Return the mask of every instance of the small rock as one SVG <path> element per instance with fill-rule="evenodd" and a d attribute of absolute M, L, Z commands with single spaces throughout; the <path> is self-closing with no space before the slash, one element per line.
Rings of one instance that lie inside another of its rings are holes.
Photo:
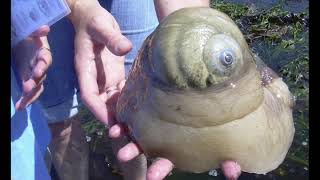
<path fill-rule="evenodd" d="M 90 136 L 86 136 L 86 141 L 89 142 L 91 141 L 91 137 Z"/>
<path fill-rule="evenodd" d="M 214 170 L 210 170 L 208 174 L 211 176 L 217 176 L 218 174 L 217 170 L 213 169 Z"/>
<path fill-rule="evenodd" d="M 107 165 L 107 167 L 111 167 L 111 164 L 107 156 L 105 156 L 105 162 Z"/>
<path fill-rule="evenodd" d="M 102 136 L 103 134 L 103 132 L 102 131 L 98 131 L 96 132 L 98 136 Z"/>
<path fill-rule="evenodd" d="M 259 11 L 258 7 L 253 3 L 251 4 L 250 4 L 247 14 L 253 16 L 253 15 L 257 15 Z"/>
<path fill-rule="evenodd" d="M 295 100 L 296 102 L 297 98 L 296 96 L 292 96 L 294 102 Z"/>
<path fill-rule="evenodd" d="M 305 146 L 309 143 L 306 142 L 302 142 L 302 145 Z"/>

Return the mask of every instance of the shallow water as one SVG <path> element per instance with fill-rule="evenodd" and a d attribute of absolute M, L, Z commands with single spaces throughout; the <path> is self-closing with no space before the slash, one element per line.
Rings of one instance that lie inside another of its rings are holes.
<path fill-rule="evenodd" d="M 309 165 L 308 161 L 309 157 L 308 153 L 309 149 L 309 118 L 308 114 L 309 90 L 309 71 L 308 67 L 309 59 L 308 53 L 309 49 L 308 43 L 309 33 L 308 21 L 309 17 L 308 12 L 308 7 L 309 1 L 305 0 L 222 0 L 214 1 L 213 6 L 218 8 L 224 8 L 228 11 L 229 6 L 233 4 L 242 5 L 236 12 L 232 9 L 226 14 L 235 12 L 239 14 L 230 14 L 241 29 L 247 40 L 249 45 L 254 53 L 258 54 L 263 61 L 277 73 L 287 84 L 295 97 L 296 101 L 294 109 L 294 118 L 296 131 L 293 143 L 285 160 L 280 167 L 266 175 L 258 175 L 246 173 L 242 173 L 239 180 L 252 180 L 256 179 L 263 180 L 298 180 L 309 179 Z M 104 137 L 105 133 L 99 134 L 102 130 L 101 126 L 91 125 L 93 121 L 84 123 L 85 129 L 90 140 L 91 157 L 90 164 L 90 180 L 115 179 L 122 179 L 121 174 L 110 146 L 109 139 Z M 175 170 L 165 179 L 172 180 L 178 180 L 182 179 L 187 180 L 195 179 L 204 180 L 219 180 L 224 178 L 220 170 L 214 170 L 199 174 L 188 173 Z M 280 5 L 280 12 L 276 11 L 269 12 L 268 10 Z M 84 119 L 94 119 L 87 117 Z M 287 13 L 283 15 L 282 11 Z M 245 14 L 241 14 L 245 10 Z"/>

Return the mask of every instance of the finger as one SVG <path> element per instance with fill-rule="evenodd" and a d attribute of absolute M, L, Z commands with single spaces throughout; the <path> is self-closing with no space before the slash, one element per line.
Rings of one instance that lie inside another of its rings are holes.
<path fill-rule="evenodd" d="M 133 159 L 138 156 L 141 152 L 139 148 L 135 143 L 131 142 L 130 143 L 126 145 L 118 151 L 117 156 L 118 160 L 121 162 L 127 162 Z"/>
<path fill-rule="evenodd" d="M 89 66 L 89 70 L 84 68 L 77 69 L 78 78 L 80 90 L 80 94 L 82 99 L 84 103 L 95 116 L 98 120 L 107 125 L 109 124 L 108 111 L 105 100 L 108 98 L 101 98 L 106 96 L 104 91 L 101 95 L 99 92 L 98 86 L 95 74 L 90 73 L 90 68 Z"/>
<path fill-rule="evenodd" d="M 47 48 L 43 48 L 39 50 L 36 60 L 37 61 L 33 69 L 33 73 L 32 75 L 35 80 L 35 81 L 39 81 L 44 75 L 48 69 L 49 67 L 52 63 L 52 59 L 50 51 Z"/>
<path fill-rule="evenodd" d="M 117 103 L 117 99 L 118 99 L 120 93 L 119 89 L 116 88 L 118 87 L 112 86 L 114 87 L 110 87 L 113 89 L 108 88 L 106 91 L 107 95 L 107 98 L 110 104 L 113 103 L 113 104 Z"/>
<path fill-rule="evenodd" d="M 75 68 L 79 84 L 81 98 L 82 98 L 83 102 L 95 116 L 97 119 L 106 125 L 108 125 L 108 113 L 107 108 L 105 103 L 107 99 L 105 92 L 99 92 L 97 81 L 97 70 L 94 58 L 95 58 L 93 51 L 93 46 L 92 42 L 89 37 L 84 34 L 78 33 L 75 40 Z"/>
<path fill-rule="evenodd" d="M 50 30 L 49 26 L 45 25 L 43 26 L 42 26 L 37 30 L 30 35 L 30 36 L 33 40 L 35 44 L 35 45 L 37 48 L 41 48 L 44 44 L 48 44 L 46 36 L 47 36 Z"/>
<path fill-rule="evenodd" d="M 154 162 L 153 162 L 151 166 L 148 168 L 147 175 L 147 180 L 161 180 L 165 178 L 172 170 L 174 166 L 172 162 L 167 159 L 163 158 L 159 158 Z"/>
<path fill-rule="evenodd" d="M 132 48 L 132 43 L 126 37 L 122 35 L 118 26 L 113 18 L 114 17 L 111 17 L 113 21 L 112 22 L 108 21 L 106 21 L 104 16 L 97 16 L 92 19 L 90 26 L 89 24 L 89 31 L 91 35 L 96 40 L 101 43 L 105 44 L 110 51 L 114 54 L 118 56 L 122 56 L 129 52 Z"/>
<path fill-rule="evenodd" d="M 23 92 L 22 96 L 16 105 L 16 109 L 19 110 L 24 108 L 31 103 L 37 99 L 43 91 L 44 88 L 42 84 L 46 77 L 45 73 L 43 76 L 36 81 L 32 78 L 31 78 L 28 80 L 23 82 L 22 84 L 23 88 Z"/>
<path fill-rule="evenodd" d="M 221 163 L 221 168 L 225 177 L 227 178 L 225 179 L 232 180 L 237 180 L 241 173 L 241 169 L 240 165 L 236 162 L 231 160 L 227 160 Z"/>
<path fill-rule="evenodd" d="M 110 127 L 109 130 L 109 137 L 112 138 L 119 138 L 124 136 L 126 131 L 124 127 L 119 123 L 117 124 L 116 124 Z"/>
<path fill-rule="evenodd" d="M 126 80 L 123 80 L 117 85 L 119 90 L 122 90 L 125 84 Z"/>
<path fill-rule="evenodd" d="M 44 48 L 42 48 L 38 53 L 37 57 L 35 61 L 36 61 L 35 65 L 33 65 L 31 78 L 27 80 L 28 81 L 23 82 L 23 90 L 24 94 L 27 94 L 31 92 L 35 87 L 41 84 L 44 80 L 46 76 L 46 72 L 48 68 L 51 64 L 52 60 L 50 52 Z M 43 40 L 40 40 L 45 43 L 47 43 Z"/>
<path fill-rule="evenodd" d="M 108 110 L 111 115 L 115 115 L 116 113 L 116 106 L 120 93 L 120 91 L 118 89 L 110 90 L 107 89 L 106 91 L 107 95 L 107 104 L 106 102 L 108 109 Z"/>
<path fill-rule="evenodd" d="M 42 26 L 32 33 L 30 36 L 34 37 L 38 37 L 47 36 L 50 30 L 49 26 L 48 25 L 44 25 Z"/>
<path fill-rule="evenodd" d="M 105 92 L 100 93 L 98 87 L 97 81 L 96 74 L 93 69 L 94 67 L 90 67 L 95 65 L 88 65 L 88 67 L 80 66 L 76 66 L 78 77 L 80 92 L 81 97 L 84 103 L 95 116 L 97 119 L 106 125 L 109 123 L 108 112 L 106 104 L 106 97 Z"/>
<path fill-rule="evenodd" d="M 108 114 L 108 127 L 111 127 L 117 123 L 116 116 L 115 118 L 115 113 L 110 111 L 110 107 L 107 106 Z"/>
<path fill-rule="evenodd" d="M 82 93 L 81 92 L 81 97 L 84 103 L 90 110 L 95 116 L 96 118 L 106 125 L 110 124 L 109 123 L 108 113 L 107 108 L 105 102 L 103 102 L 97 93 L 84 90 L 86 91 Z M 81 88 L 82 90 L 83 92 L 83 88 Z"/>
<path fill-rule="evenodd" d="M 32 78 L 28 79 L 28 80 L 23 82 L 22 84 L 23 88 L 23 94 L 29 94 L 38 86 L 42 85 L 43 82 L 46 78 L 46 74 L 43 75 L 43 76 L 36 80 Z"/>
<path fill-rule="evenodd" d="M 15 107 L 17 111 L 20 110 L 24 109 L 27 106 L 36 100 L 40 95 L 43 91 L 44 88 L 42 84 L 41 85 L 36 87 L 29 93 L 22 96 L 18 101 L 15 106 Z"/>

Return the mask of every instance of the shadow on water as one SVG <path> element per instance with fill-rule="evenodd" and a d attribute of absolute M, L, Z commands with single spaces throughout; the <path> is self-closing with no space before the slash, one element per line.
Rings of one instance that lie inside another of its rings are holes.
<path fill-rule="evenodd" d="M 283 78 L 295 98 L 296 102 L 294 109 L 294 120 L 296 132 L 293 143 L 284 162 L 275 170 L 265 175 L 259 175 L 244 173 L 240 176 L 239 180 L 296 180 L 309 179 L 309 165 L 308 161 L 309 157 L 309 105 L 309 70 L 308 66 L 309 62 L 309 12 L 308 14 L 309 1 L 304 0 L 212 0 L 211 6 L 224 12 L 232 18 L 240 28 L 253 52 L 259 55 L 263 61 Z M 91 151 L 90 160 L 90 180 L 115 179 L 121 179 L 121 173 L 118 167 L 110 146 L 109 139 L 105 137 L 105 131 L 103 126 L 96 122 L 91 121 L 83 123 L 83 126 L 86 132 Z M 172 180 L 192 180 L 196 179 L 203 180 L 220 180 L 225 179 L 219 169 L 199 174 L 188 173 L 175 170 L 165 179 Z M 85 112 L 83 119 L 94 119 L 89 112 Z"/>

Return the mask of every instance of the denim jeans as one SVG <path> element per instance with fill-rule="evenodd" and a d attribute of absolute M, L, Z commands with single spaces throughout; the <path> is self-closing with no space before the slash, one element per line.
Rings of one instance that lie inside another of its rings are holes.
<path fill-rule="evenodd" d="M 15 111 L 14 104 L 17 102 L 21 95 L 21 90 L 18 84 L 14 71 L 11 68 L 11 179 L 18 180 L 49 180 L 51 179 L 48 172 L 44 158 L 45 153 L 50 140 L 51 136 L 47 123 L 43 115 L 39 104 L 34 103 L 23 110 Z"/>
<path fill-rule="evenodd" d="M 76 115 L 81 104 L 81 100 L 79 98 L 79 90 L 75 73 L 74 64 L 74 29 L 68 19 L 64 18 L 52 26 L 48 38 L 52 51 L 53 61 L 52 65 L 49 69 L 46 80 L 44 82 L 44 91 L 39 99 L 44 108 L 45 115 L 49 123 L 59 122 Z M 125 56 L 126 72 L 128 71 L 144 40 L 157 26 L 158 22 L 153 2 L 153 0 L 100 0 L 100 4 L 110 12 L 115 18 L 119 25 L 123 35 L 125 35 L 133 44 L 133 50 Z"/>

